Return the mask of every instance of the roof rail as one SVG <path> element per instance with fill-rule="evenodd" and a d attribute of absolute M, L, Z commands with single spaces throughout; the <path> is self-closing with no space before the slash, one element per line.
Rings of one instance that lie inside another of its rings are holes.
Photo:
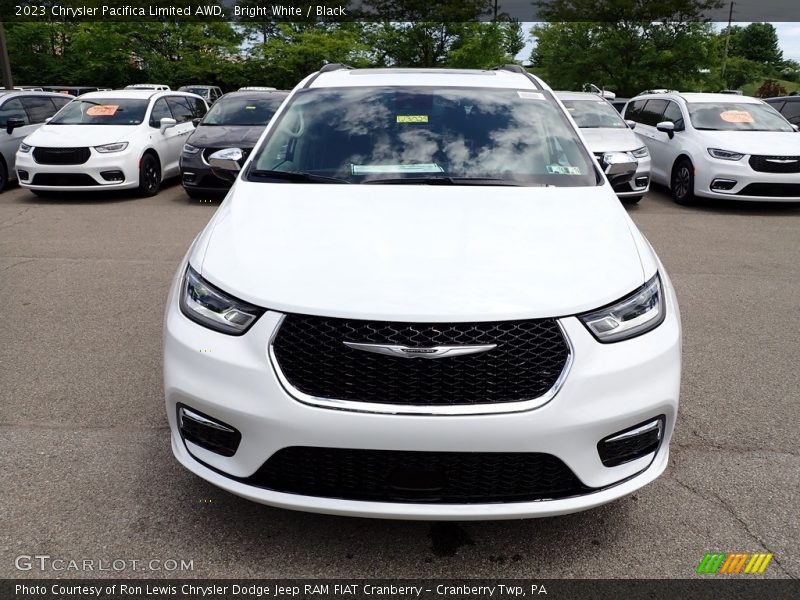
<path fill-rule="evenodd" d="M 341 70 L 351 70 L 354 68 L 351 66 L 339 63 L 330 63 L 322 66 L 319 70 L 320 73 L 324 73 Z"/>
<path fill-rule="evenodd" d="M 493 70 L 502 70 L 507 71 L 524 74 L 528 74 L 527 70 L 526 70 L 521 66 L 517 64 L 506 64 L 500 66 L 494 67 Z"/>

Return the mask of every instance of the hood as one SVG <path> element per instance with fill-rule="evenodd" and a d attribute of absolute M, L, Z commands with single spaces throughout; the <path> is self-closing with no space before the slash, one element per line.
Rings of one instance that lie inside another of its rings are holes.
<path fill-rule="evenodd" d="M 597 153 L 619 151 L 629 151 L 640 148 L 645 144 L 638 137 L 633 130 L 627 128 L 581 128 L 580 131 L 587 143 L 592 153 Z"/>
<path fill-rule="evenodd" d="M 95 146 L 129 140 L 135 129 L 142 125 L 55 125 L 45 124 L 39 128 L 26 138 L 25 143 L 33 146 L 56 147 L 73 147 L 78 143 L 82 146 Z"/>
<path fill-rule="evenodd" d="M 780 156 L 800 156 L 800 132 L 755 132 L 733 131 L 697 131 L 703 136 L 697 140 L 709 148 L 715 148 L 748 154 Z"/>
<path fill-rule="evenodd" d="M 266 127 L 266 125 L 245 126 L 215 126 L 199 125 L 187 141 L 187 142 L 195 146 L 203 148 L 213 147 L 218 148 L 236 147 L 241 148 L 253 148 Z"/>
<path fill-rule="evenodd" d="M 281 184 L 254 183 L 238 180 L 204 233 L 208 241 L 194 249 L 189 261 L 209 282 L 244 300 L 275 310 L 329 316 L 382 320 L 479 321 L 562 316 L 590 310 L 617 300 L 644 283 L 644 275 L 629 219 L 608 185 L 594 188 L 553 188 L 377 185 Z"/>

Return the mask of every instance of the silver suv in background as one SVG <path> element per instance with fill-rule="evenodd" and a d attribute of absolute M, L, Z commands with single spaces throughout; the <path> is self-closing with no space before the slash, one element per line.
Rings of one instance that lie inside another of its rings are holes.
<path fill-rule="evenodd" d="M 15 170 L 15 157 L 20 144 L 23 139 L 41 126 L 74 97 L 70 95 L 50 92 L 41 92 L 0 90 L 0 159 L 0 193 L 11 180 L 16 179 Z"/>

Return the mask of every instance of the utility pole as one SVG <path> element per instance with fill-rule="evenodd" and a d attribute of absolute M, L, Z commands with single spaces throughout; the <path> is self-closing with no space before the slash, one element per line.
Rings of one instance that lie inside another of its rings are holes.
<path fill-rule="evenodd" d="M 13 83 L 8 52 L 7 47 L 4 27 L 2 22 L 0 22 L 0 69 L 2 73 L 4 89 L 10 90 L 13 89 Z"/>
<path fill-rule="evenodd" d="M 725 47 L 723 57 L 723 61 L 721 71 L 721 78 L 726 88 L 728 87 L 725 78 L 726 66 L 728 55 L 731 30 L 732 16 L 734 3 L 732 0 L 730 3 L 729 16 L 726 35 Z"/>
<path fill-rule="evenodd" d="M 493 19 L 494 20 L 496 21 L 497 20 L 498 12 L 498 0 L 494 0 Z"/>

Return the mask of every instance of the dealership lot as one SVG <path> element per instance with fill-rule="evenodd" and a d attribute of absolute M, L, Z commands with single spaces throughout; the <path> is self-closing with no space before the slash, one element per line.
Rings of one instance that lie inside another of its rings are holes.
<path fill-rule="evenodd" d="M 776 554 L 764 576 L 800 577 L 800 434 L 798 430 L 800 323 L 800 206 L 706 204 L 691 209 L 674 205 L 663 190 L 656 189 L 629 211 L 667 266 L 680 297 L 684 330 L 684 373 L 681 411 L 668 470 L 659 480 L 628 498 L 588 512 L 540 520 L 481 523 L 422 523 L 352 519 L 290 512 L 257 505 L 218 490 L 178 466 L 170 451 L 161 385 L 161 321 L 169 281 L 190 242 L 219 204 L 192 200 L 174 183 L 152 198 L 87 195 L 65 200 L 42 199 L 15 187 L 0 195 L 0 288 L 6 309 L 0 335 L 0 462 L 0 499 L 4 526 L 0 538 L 0 577 L 86 575 L 77 571 L 17 571 L 17 556 L 42 554 L 65 560 L 148 561 L 192 561 L 192 571 L 144 570 L 107 571 L 101 574 L 194 577 L 689 577 L 706 551 L 768 551 Z"/>

